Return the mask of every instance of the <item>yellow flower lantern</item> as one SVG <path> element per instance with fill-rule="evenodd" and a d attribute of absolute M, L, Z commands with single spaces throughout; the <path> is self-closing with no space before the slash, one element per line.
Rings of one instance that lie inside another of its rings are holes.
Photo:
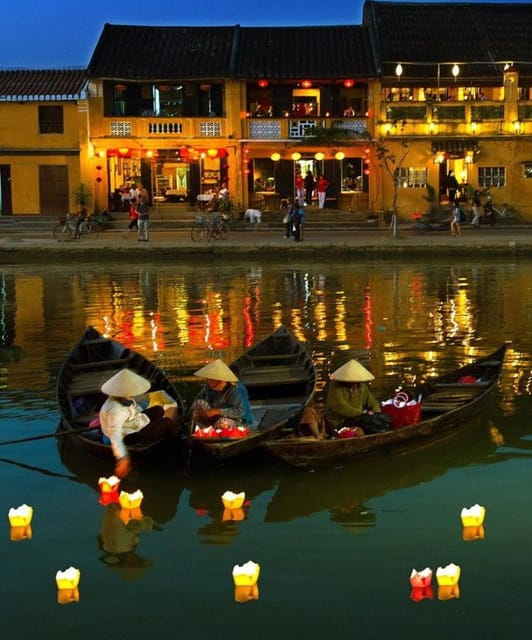
<path fill-rule="evenodd" d="M 245 492 L 241 492 L 237 494 L 229 490 L 228 490 L 221 496 L 224 507 L 228 509 L 234 509 L 241 508 L 244 502 L 245 498 Z"/>
<path fill-rule="evenodd" d="M 12 527 L 24 527 L 30 524 L 33 516 L 33 507 L 24 504 L 16 508 L 10 508 L 8 514 L 9 522 Z"/>
<path fill-rule="evenodd" d="M 126 525 L 133 520 L 142 520 L 143 516 L 143 513 L 140 507 L 137 507 L 133 509 L 121 508 L 119 513 L 119 517 L 122 522 Z"/>
<path fill-rule="evenodd" d="M 128 493 L 124 491 L 121 491 L 119 497 L 119 501 L 122 508 L 127 509 L 132 509 L 139 508 L 141 504 L 144 497 L 142 491 L 139 489 L 132 493 Z"/>
<path fill-rule="evenodd" d="M 58 589 L 73 589 L 78 587 L 80 579 L 80 570 L 71 566 L 67 569 L 63 571 L 58 570 L 56 574 L 56 583 Z"/>
<path fill-rule="evenodd" d="M 461 520 L 463 526 L 478 526 L 483 524 L 485 517 L 486 511 L 485 507 L 476 504 L 469 508 L 464 507 L 461 511 Z"/>
<path fill-rule="evenodd" d="M 260 572 L 260 565 L 252 561 L 249 561 L 242 565 L 234 565 L 232 573 L 235 586 L 251 586 L 256 584 L 258 580 Z"/>
<path fill-rule="evenodd" d="M 451 586 L 455 585 L 459 582 L 461 571 L 460 567 L 452 563 L 451 563 L 445 567 L 438 567 L 436 572 L 436 576 L 437 582 L 439 586 Z"/>

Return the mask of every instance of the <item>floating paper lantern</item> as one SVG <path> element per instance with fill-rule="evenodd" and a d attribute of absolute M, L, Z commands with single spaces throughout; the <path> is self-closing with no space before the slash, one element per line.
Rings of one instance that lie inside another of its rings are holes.
<path fill-rule="evenodd" d="M 470 541 L 484 539 L 485 535 L 484 525 L 480 525 L 478 526 L 464 526 L 463 529 L 462 536 L 464 541 Z"/>
<path fill-rule="evenodd" d="M 410 583 L 412 587 L 425 587 L 431 584 L 432 578 L 432 571 L 428 566 L 424 570 L 420 571 L 413 569 L 410 575 Z"/>
<path fill-rule="evenodd" d="M 461 571 L 460 567 L 452 563 L 444 567 L 438 567 L 436 573 L 436 577 L 438 585 L 443 586 L 452 586 L 457 584 L 460 578 Z"/>
<path fill-rule="evenodd" d="M 71 566 L 67 569 L 63 571 L 59 570 L 56 574 L 56 583 L 58 589 L 73 589 L 78 587 L 80 578 L 80 570 Z"/>
<path fill-rule="evenodd" d="M 10 541 L 19 541 L 33 538 L 32 537 L 32 529 L 30 524 L 23 526 L 10 526 Z"/>
<path fill-rule="evenodd" d="M 98 484 L 99 488 L 102 493 L 107 493 L 118 492 L 121 480 L 117 476 L 113 475 L 107 478 L 105 477 L 99 477 Z"/>
<path fill-rule="evenodd" d="M 24 504 L 16 508 L 10 508 L 8 514 L 9 522 L 12 527 L 17 527 L 26 526 L 30 524 L 32 519 L 33 513 L 33 507 Z"/>
<path fill-rule="evenodd" d="M 463 526 L 478 526 L 483 524 L 486 512 L 485 507 L 476 504 L 469 508 L 464 507 L 461 511 L 461 518 Z"/>
<path fill-rule="evenodd" d="M 234 598 L 236 602 L 242 603 L 250 601 L 259 599 L 259 589 L 257 584 L 248 586 L 242 585 L 238 585 L 234 587 Z"/>
<path fill-rule="evenodd" d="M 222 521 L 241 521 L 245 519 L 245 512 L 243 508 L 229 509 L 225 508 L 223 512 Z"/>
<path fill-rule="evenodd" d="M 143 495 L 142 491 L 139 489 L 132 493 L 128 493 L 124 491 L 120 491 L 119 500 L 121 506 L 126 509 L 134 509 L 140 507 L 144 496 Z"/>
<path fill-rule="evenodd" d="M 234 565 L 232 573 L 235 586 L 253 586 L 258 580 L 260 569 L 260 565 L 252 561 L 249 561 L 242 565 Z"/>
<path fill-rule="evenodd" d="M 434 594 L 433 589 L 431 585 L 423 587 L 412 587 L 410 594 L 410 599 L 415 602 L 419 602 L 425 599 L 434 599 Z"/>
<path fill-rule="evenodd" d="M 241 492 L 237 494 L 227 489 L 222 496 L 222 501 L 225 508 L 230 509 L 236 509 L 242 507 L 245 499 L 245 492 Z"/>
<path fill-rule="evenodd" d="M 458 599 L 460 596 L 459 584 L 453 585 L 442 585 L 438 586 L 438 599 L 443 600 Z"/>
<path fill-rule="evenodd" d="M 60 604 L 68 604 L 74 602 L 79 602 L 80 597 L 79 594 L 79 590 L 76 586 L 75 588 L 61 589 L 57 589 L 57 602 Z"/>

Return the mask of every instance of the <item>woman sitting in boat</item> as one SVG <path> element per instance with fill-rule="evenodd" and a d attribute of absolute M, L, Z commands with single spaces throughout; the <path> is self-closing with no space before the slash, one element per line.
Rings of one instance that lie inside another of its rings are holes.
<path fill-rule="evenodd" d="M 246 389 L 231 370 L 220 358 L 202 367 L 193 374 L 198 377 L 204 378 L 206 382 L 196 397 L 192 405 L 192 429 L 205 428 L 211 426 L 216 429 L 228 429 L 240 426 L 251 426 L 253 419 Z"/>
<path fill-rule="evenodd" d="M 108 396 L 99 413 L 101 430 L 109 440 L 116 460 L 115 475 L 122 478 L 128 475 L 131 469 L 131 462 L 126 444 L 135 444 L 150 443 L 165 437 L 178 427 L 178 410 L 176 405 L 158 406 L 153 406 L 143 411 L 134 398 L 147 392 L 151 386 L 151 382 L 129 369 L 123 369 L 114 375 L 102 385 L 101 391 Z"/>
<path fill-rule="evenodd" d="M 313 436 L 318 439 L 325 439 L 328 432 L 334 433 L 343 428 L 353 429 L 359 435 L 363 435 L 391 429 L 387 415 L 381 413 L 381 407 L 379 401 L 373 396 L 366 383 L 374 379 L 373 375 L 355 359 L 350 360 L 330 374 L 330 381 L 328 389 L 325 411 L 323 415 L 314 407 L 306 407 L 299 421 L 299 430 L 301 434 Z"/>

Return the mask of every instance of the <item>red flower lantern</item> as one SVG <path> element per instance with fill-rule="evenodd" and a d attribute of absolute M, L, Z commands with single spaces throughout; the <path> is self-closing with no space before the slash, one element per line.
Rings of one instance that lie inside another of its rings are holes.
<path fill-rule="evenodd" d="M 351 88 L 353 87 L 355 83 L 353 79 L 345 79 L 343 82 L 343 86 L 346 88 Z"/>
<path fill-rule="evenodd" d="M 301 82 L 301 86 L 304 88 L 308 88 L 312 87 L 312 82 L 308 80 L 305 80 Z"/>
<path fill-rule="evenodd" d="M 265 88 L 267 87 L 269 83 L 268 80 L 264 79 L 262 79 L 258 81 L 258 86 L 261 88 Z"/>

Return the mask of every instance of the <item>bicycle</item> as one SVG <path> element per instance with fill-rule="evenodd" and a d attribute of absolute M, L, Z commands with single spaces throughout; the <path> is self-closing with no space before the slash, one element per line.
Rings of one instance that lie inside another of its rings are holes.
<path fill-rule="evenodd" d="M 75 237 L 78 218 L 76 214 L 67 214 L 64 216 L 60 217 L 58 223 L 53 230 L 53 237 L 59 241 L 69 240 Z M 101 227 L 101 223 L 90 216 L 87 219 L 83 220 L 79 226 L 78 232 L 80 238 L 90 234 L 94 239 L 98 237 Z"/>
<path fill-rule="evenodd" d="M 223 240 L 227 238 L 229 231 L 228 219 L 224 214 L 220 215 L 211 215 L 208 219 L 204 216 L 196 216 L 196 220 L 191 229 L 191 238 L 194 242 L 198 242 L 204 239 L 208 241 L 219 239 Z"/>
<path fill-rule="evenodd" d="M 502 209 L 497 208 L 494 204 L 491 208 L 493 212 L 496 217 L 496 222 L 500 222 L 510 224 L 518 224 L 521 218 L 520 214 L 512 207 L 506 203 L 502 204 Z"/>

